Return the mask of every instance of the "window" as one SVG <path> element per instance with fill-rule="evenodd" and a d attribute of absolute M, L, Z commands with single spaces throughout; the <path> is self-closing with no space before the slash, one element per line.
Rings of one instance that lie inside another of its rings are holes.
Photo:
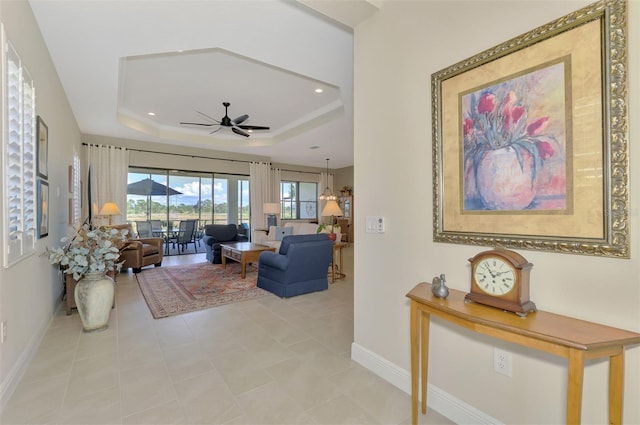
<path fill-rule="evenodd" d="M 4 116 L 2 120 L 6 127 L 2 128 L 3 149 L 2 156 L 3 173 L 5 178 L 4 220 L 3 236 L 5 249 L 4 266 L 8 267 L 35 252 L 36 227 L 35 158 L 35 91 L 33 82 L 27 71 L 23 66 L 17 53 L 5 37 L 4 31 L 2 31 L 2 97 Z"/>
<path fill-rule="evenodd" d="M 280 187 L 281 201 L 281 219 L 317 219 L 317 183 L 293 181 L 281 181 Z"/>
<path fill-rule="evenodd" d="M 128 174 L 128 181 L 129 185 L 149 178 L 158 184 L 156 192 L 145 194 L 131 187 L 128 191 L 127 200 L 127 219 L 131 221 L 146 220 L 160 220 L 164 226 L 175 226 L 179 220 L 198 219 L 201 226 L 212 223 L 219 224 L 249 222 L 249 196 L 248 181 L 245 176 L 189 171 L 181 171 L 137 168 L 131 167 Z"/>
<path fill-rule="evenodd" d="M 240 224 L 245 223 L 250 224 L 250 208 L 249 201 L 250 197 L 249 190 L 249 180 L 238 180 L 238 219 L 237 223 Z"/>

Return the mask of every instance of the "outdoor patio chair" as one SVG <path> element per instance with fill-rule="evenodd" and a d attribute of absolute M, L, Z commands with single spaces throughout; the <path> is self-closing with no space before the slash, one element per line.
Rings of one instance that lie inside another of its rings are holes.
<path fill-rule="evenodd" d="M 189 243 L 193 243 L 195 251 L 197 252 L 197 242 L 196 238 L 197 230 L 196 228 L 197 224 L 197 220 L 183 220 L 179 222 L 179 227 L 174 239 L 172 239 L 173 247 L 177 244 L 179 249 L 182 248 L 182 253 Z"/>
<path fill-rule="evenodd" d="M 154 235 L 152 231 L 152 226 L 150 221 L 136 221 L 136 226 L 137 234 L 139 238 L 149 238 L 154 237 Z"/>
<path fill-rule="evenodd" d="M 154 236 L 159 236 L 163 235 L 163 231 L 162 224 L 161 220 L 149 220 L 151 224 L 151 226 L 152 232 L 156 235 Z"/>

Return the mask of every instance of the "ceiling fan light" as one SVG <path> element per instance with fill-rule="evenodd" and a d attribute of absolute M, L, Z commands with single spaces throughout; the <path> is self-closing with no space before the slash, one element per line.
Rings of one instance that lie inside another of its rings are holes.
<path fill-rule="evenodd" d="M 208 134 L 213 134 L 224 128 L 230 129 L 234 133 L 241 136 L 247 137 L 256 130 L 270 130 L 270 127 L 266 126 L 242 125 L 250 116 L 246 114 L 242 115 L 232 120 L 229 116 L 228 113 L 229 102 L 222 102 L 225 109 L 225 116 L 219 121 L 213 117 L 197 110 L 196 111 L 198 114 L 211 121 L 210 123 L 192 122 L 180 122 L 181 125 L 190 125 L 206 127 L 218 127 Z"/>

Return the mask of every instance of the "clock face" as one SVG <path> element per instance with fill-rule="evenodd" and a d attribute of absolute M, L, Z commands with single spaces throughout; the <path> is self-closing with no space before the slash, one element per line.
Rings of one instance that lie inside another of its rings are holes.
<path fill-rule="evenodd" d="M 491 257 L 481 260 L 476 266 L 474 270 L 474 278 L 477 285 L 481 290 L 490 295 L 495 296 L 502 296 L 508 294 L 515 286 L 515 282 L 516 276 L 515 271 L 511 265 L 499 258 Z"/>

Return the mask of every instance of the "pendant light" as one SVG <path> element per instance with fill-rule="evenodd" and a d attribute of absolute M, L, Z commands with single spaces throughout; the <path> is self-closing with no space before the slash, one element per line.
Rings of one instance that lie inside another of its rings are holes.
<path fill-rule="evenodd" d="M 319 197 L 319 200 L 324 201 L 336 201 L 338 197 L 334 195 L 328 185 L 329 175 L 329 158 L 326 159 L 327 163 L 327 173 L 326 171 L 327 186 Z"/>

